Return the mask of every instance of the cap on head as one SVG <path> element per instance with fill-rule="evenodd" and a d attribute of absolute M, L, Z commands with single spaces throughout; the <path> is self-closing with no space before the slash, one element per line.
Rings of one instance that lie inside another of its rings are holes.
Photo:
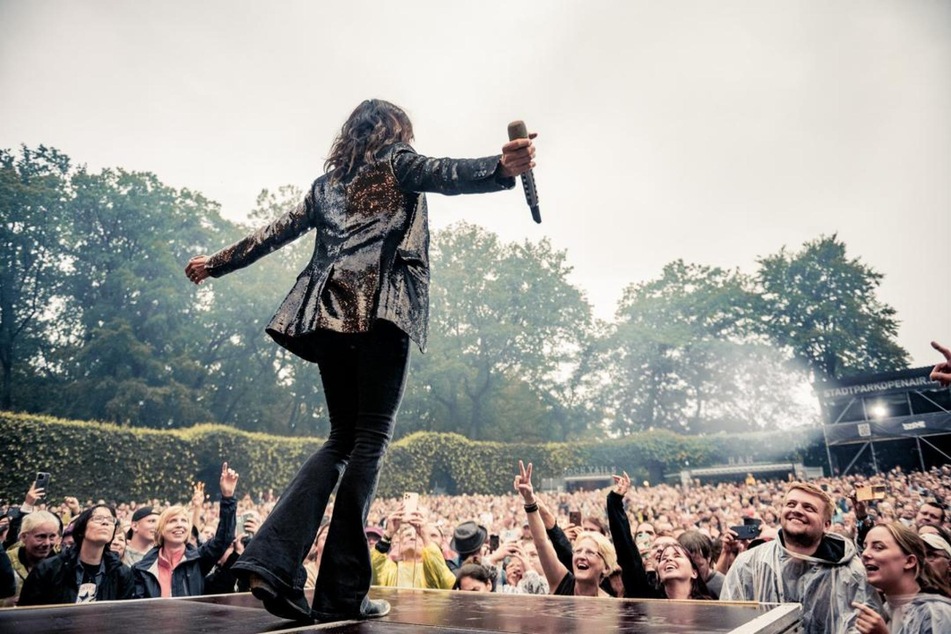
<path fill-rule="evenodd" d="M 136 522 L 140 521 L 145 518 L 151 515 L 159 515 L 158 511 L 149 506 L 147 506 L 138 508 L 132 515 L 131 521 Z"/>

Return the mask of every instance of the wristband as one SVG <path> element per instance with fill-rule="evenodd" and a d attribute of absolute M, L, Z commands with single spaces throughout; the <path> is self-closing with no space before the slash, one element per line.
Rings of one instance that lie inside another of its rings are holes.
<path fill-rule="evenodd" d="M 537 502 L 532 502 L 534 503 L 524 505 L 524 510 L 525 508 L 526 513 L 533 513 L 538 511 L 539 509 Z"/>

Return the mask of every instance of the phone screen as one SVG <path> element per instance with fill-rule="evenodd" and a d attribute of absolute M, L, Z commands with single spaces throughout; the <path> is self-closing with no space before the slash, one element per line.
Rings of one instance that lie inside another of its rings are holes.
<path fill-rule="evenodd" d="M 576 526 L 580 526 L 582 522 L 581 513 L 580 511 L 569 511 L 569 522 Z"/>
<path fill-rule="evenodd" d="M 499 541 L 499 535 L 493 535 L 490 535 L 490 539 L 489 544 L 491 552 L 498 550 L 500 544 Z"/>

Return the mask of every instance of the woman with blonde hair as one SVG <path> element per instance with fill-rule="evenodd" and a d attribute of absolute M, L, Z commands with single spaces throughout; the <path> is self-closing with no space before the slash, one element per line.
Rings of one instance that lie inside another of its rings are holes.
<path fill-rule="evenodd" d="M 867 535 L 862 556 L 869 583 L 883 594 L 885 599 L 885 618 L 869 606 L 861 603 L 852 603 L 857 612 L 856 628 L 863 634 L 925 634 L 951 631 L 951 601 L 948 597 L 951 592 L 947 582 L 936 577 L 926 562 L 927 549 L 924 541 L 911 529 L 898 522 L 874 526 Z"/>
<path fill-rule="evenodd" d="M 532 463 L 526 466 L 519 460 L 520 473 L 515 479 L 515 488 L 522 495 L 533 540 L 537 548 L 539 558 L 549 586 L 554 589 L 551 594 L 562 595 L 607 597 L 612 596 L 599 586 L 604 578 L 608 577 L 617 567 L 617 556 L 613 545 L 605 536 L 597 532 L 582 532 L 574 539 L 570 571 L 559 559 L 552 544 L 547 535 L 544 524 L 538 512 L 538 506 L 531 481 Z"/>
<path fill-rule="evenodd" d="M 221 498 L 218 528 L 214 537 L 197 548 L 189 543 L 191 532 L 191 513 L 186 507 L 178 505 L 169 507 L 160 515 L 156 529 L 156 545 L 133 566 L 136 598 L 195 596 L 203 594 L 206 577 L 234 540 L 236 523 L 236 502 L 234 495 L 238 474 L 224 462 L 220 480 Z"/>

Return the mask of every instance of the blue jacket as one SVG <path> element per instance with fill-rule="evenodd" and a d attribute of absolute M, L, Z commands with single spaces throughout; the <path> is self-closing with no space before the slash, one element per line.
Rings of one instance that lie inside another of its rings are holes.
<path fill-rule="evenodd" d="M 182 560 L 172 573 L 172 597 L 201 595 L 204 591 L 204 579 L 234 540 L 236 521 L 236 499 L 233 497 L 221 499 L 218 528 L 214 537 L 198 548 L 188 545 Z M 158 578 L 158 567 L 159 547 L 156 546 L 146 553 L 142 559 L 133 566 L 136 598 L 152 598 L 161 597 L 161 589 Z"/>

